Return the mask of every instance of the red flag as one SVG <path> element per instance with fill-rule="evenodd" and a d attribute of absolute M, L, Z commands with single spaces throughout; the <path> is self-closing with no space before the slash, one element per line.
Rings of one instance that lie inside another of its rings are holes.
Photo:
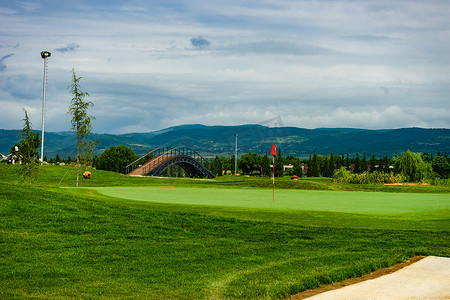
<path fill-rule="evenodd" d="M 276 157 L 276 148 L 274 143 L 273 142 L 271 150 L 271 154 L 275 157 Z"/>

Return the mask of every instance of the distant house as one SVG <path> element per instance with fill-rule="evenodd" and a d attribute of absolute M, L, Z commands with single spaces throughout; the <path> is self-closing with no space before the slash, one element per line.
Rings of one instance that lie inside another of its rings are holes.
<path fill-rule="evenodd" d="M 307 172 L 308 168 L 307 164 L 303 163 L 301 165 L 302 171 L 305 175 Z M 289 165 L 283 165 L 283 170 L 286 171 L 288 169 L 292 169 L 293 167 L 293 165 L 291 164 L 287 164 Z"/>
<path fill-rule="evenodd" d="M 285 170 L 289 169 L 293 168 L 293 165 L 291 164 L 287 164 L 289 165 L 283 165 L 283 171 L 287 171 Z"/>

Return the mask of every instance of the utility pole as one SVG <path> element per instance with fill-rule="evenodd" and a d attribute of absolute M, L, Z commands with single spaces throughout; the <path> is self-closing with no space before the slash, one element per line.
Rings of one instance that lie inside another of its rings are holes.
<path fill-rule="evenodd" d="M 237 172 L 237 144 L 238 134 L 236 133 L 234 134 L 235 138 L 235 174 L 234 172 L 235 176 Z"/>
<path fill-rule="evenodd" d="M 40 159 L 41 163 L 43 163 L 44 153 L 44 141 L 45 121 L 45 110 L 46 90 L 47 69 L 47 58 L 51 56 L 51 53 L 47 51 L 41 51 L 41 56 L 44 60 L 44 68 L 43 89 L 43 94 L 42 115 L 42 123 L 41 144 L 41 155 Z"/>

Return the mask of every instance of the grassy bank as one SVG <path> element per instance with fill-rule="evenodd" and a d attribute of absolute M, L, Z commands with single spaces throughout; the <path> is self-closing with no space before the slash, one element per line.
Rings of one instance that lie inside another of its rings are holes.
<path fill-rule="evenodd" d="M 416 254 L 450 256 L 448 219 L 434 219 L 435 226 L 424 230 L 407 228 L 420 228 L 420 221 L 407 217 L 403 219 L 402 229 L 386 229 L 398 227 L 398 219 L 366 217 L 362 215 L 321 212 L 297 211 L 293 212 L 194 206 L 181 206 L 119 200 L 98 194 L 89 190 L 69 190 L 26 187 L 0 183 L 1 251 L 0 277 L 2 284 L 1 298 L 23 297 L 100 298 L 128 297 L 160 299 L 280 298 L 321 284 L 363 274 L 375 269 L 396 263 Z M 347 224 L 346 215 L 353 219 L 352 225 Z M 307 219 L 314 220 L 314 226 L 308 225 Z"/>
<path fill-rule="evenodd" d="M 109 172 L 94 171 L 92 180 L 82 180 L 83 189 L 54 188 L 74 185 L 74 168 L 47 165 L 40 179 L 31 188 L 18 184 L 13 165 L 4 167 L 0 164 L 0 283 L 0 298 L 101 298 L 194 299 L 276 299 L 327 283 L 361 275 L 382 267 L 394 264 L 415 255 L 450 256 L 450 221 L 446 202 L 430 202 L 423 206 L 418 196 L 415 211 L 408 211 L 407 195 L 399 195 L 403 202 L 400 207 L 387 206 L 385 213 L 359 213 L 349 210 L 343 212 L 330 209 L 310 210 L 306 207 L 294 209 L 273 209 L 226 205 L 236 194 L 245 199 L 256 193 L 269 191 L 262 186 L 266 179 L 226 177 L 211 181 L 202 181 L 144 178 L 133 178 Z M 175 198 L 188 199 L 198 192 L 206 199 L 222 194 L 222 206 L 179 204 L 137 201 L 102 194 L 88 187 L 133 186 L 162 199 L 166 195 L 153 189 L 169 189 L 181 193 Z M 333 187 L 333 183 L 321 178 L 303 180 L 309 184 Z M 322 201 L 346 198 L 338 192 L 323 192 L 329 194 Z M 376 208 L 378 200 L 368 197 L 369 205 Z M 438 192 L 446 192 L 445 187 L 436 187 Z M 299 193 L 303 191 L 284 190 Z"/>
<path fill-rule="evenodd" d="M 117 173 L 97 170 L 88 169 L 92 174 L 92 178 L 88 180 L 84 179 L 80 180 L 80 186 L 84 187 L 111 186 L 167 186 L 190 187 L 194 186 L 203 187 L 240 188 L 272 188 L 272 179 L 268 177 L 222 176 L 212 180 L 193 180 L 188 178 L 180 179 L 176 179 L 148 177 L 132 177 Z M 276 178 L 276 189 L 283 189 L 323 190 L 334 191 L 367 191 L 380 192 L 411 193 L 450 193 L 450 184 L 426 186 L 418 185 L 388 186 L 376 184 L 356 184 L 334 183 L 332 179 L 323 177 L 315 178 L 304 177 L 298 180 L 292 180 L 288 177 Z M 33 186 L 64 187 L 71 187 L 75 186 L 76 178 L 76 167 L 66 166 L 47 165 L 40 167 L 40 175 L 37 180 L 33 181 Z M 15 165 L 0 164 L 0 181 L 16 184 L 21 182 L 17 170 L 19 166 Z M 85 170 L 80 170 L 81 174 Z"/>

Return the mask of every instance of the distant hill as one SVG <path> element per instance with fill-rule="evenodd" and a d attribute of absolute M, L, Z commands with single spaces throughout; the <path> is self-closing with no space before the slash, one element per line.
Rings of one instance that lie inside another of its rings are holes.
<path fill-rule="evenodd" d="M 409 150 L 420 153 L 427 152 L 435 154 L 439 151 L 443 153 L 450 152 L 450 129 L 403 128 L 399 129 L 371 130 L 347 128 L 331 128 L 307 129 L 292 127 L 269 127 L 258 125 L 224 126 L 208 126 L 195 124 L 171 127 L 162 130 L 145 133 L 111 134 L 92 134 L 90 139 L 99 141 L 96 152 L 99 155 L 104 149 L 122 144 L 130 147 L 138 154 L 143 154 L 158 147 L 167 146 L 175 147 L 182 146 L 192 148 L 207 157 L 222 156 L 230 156 L 234 154 L 235 144 L 234 134 L 238 133 L 238 153 L 254 152 L 262 154 L 269 152 L 273 141 L 282 149 L 283 156 L 290 155 L 306 157 L 315 152 L 321 155 L 334 154 L 347 154 L 364 153 L 368 155 L 387 156 L 391 157 L 397 153 L 401 153 Z M 47 132 L 45 136 L 45 154 L 48 158 L 55 157 L 58 153 L 61 157 L 76 156 L 74 133 L 70 132 Z M 5 154 L 17 140 L 18 130 L 0 130 L 0 152 Z"/>

